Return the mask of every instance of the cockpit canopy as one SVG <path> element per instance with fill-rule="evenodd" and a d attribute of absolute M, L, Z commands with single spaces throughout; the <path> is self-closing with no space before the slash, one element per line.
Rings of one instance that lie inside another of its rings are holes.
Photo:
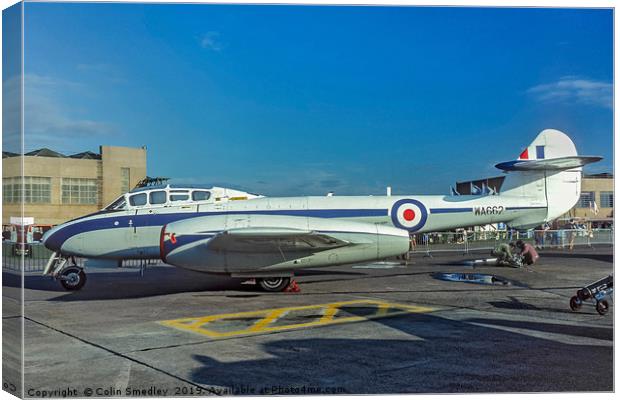
<path fill-rule="evenodd" d="M 246 200 L 263 196 L 227 188 L 215 187 L 210 188 L 166 185 L 167 186 L 154 186 L 135 189 L 121 196 L 105 208 L 105 210 L 120 210 L 138 208 L 161 207 L 191 204 L 206 204 L 239 200 Z"/>

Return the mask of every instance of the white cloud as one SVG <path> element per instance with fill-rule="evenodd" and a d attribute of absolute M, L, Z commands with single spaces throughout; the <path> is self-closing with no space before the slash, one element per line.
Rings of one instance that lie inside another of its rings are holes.
<path fill-rule="evenodd" d="M 538 85 L 528 89 L 526 92 L 532 95 L 538 100 L 542 102 L 568 102 L 594 105 L 612 109 L 613 105 L 613 84 L 606 82 L 567 76 L 561 78 L 555 82 Z"/>
<path fill-rule="evenodd" d="M 24 127 L 26 148 L 30 149 L 42 147 L 66 147 L 69 140 L 72 144 L 77 140 L 102 138 L 114 132 L 114 128 L 108 123 L 89 118 L 76 117 L 70 108 L 63 104 L 58 95 L 81 88 L 80 84 L 51 77 L 34 74 L 25 74 L 24 79 Z M 3 126 L 4 134 L 17 141 L 19 140 L 20 128 L 19 118 L 20 112 L 20 76 L 14 76 L 5 81 L 3 87 L 5 99 L 12 99 L 3 106 L 5 114 L 9 119 Z"/>
<path fill-rule="evenodd" d="M 219 32 L 210 31 L 203 35 L 200 39 L 200 44 L 202 48 L 218 52 L 223 48 L 222 44 L 220 40 L 220 36 Z"/>

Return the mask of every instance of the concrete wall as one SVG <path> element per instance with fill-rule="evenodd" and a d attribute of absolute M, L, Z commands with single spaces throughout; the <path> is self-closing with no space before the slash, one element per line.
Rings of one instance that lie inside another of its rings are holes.
<path fill-rule="evenodd" d="M 36 224 L 58 224 L 98 210 L 110 203 L 121 194 L 121 167 L 130 167 L 130 187 L 133 188 L 137 182 L 146 176 L 146 150 L 141 148 L 101 146 L 102 160 L 44 157 L 32 156 L 3 158 L 3 178 L 20 176 L 20 165 L 23 158 L 24 164 L 24 176 L 51 177 L 51 203 L 43 204 L 24 204 L 24 217 L 34 217 Z M 80 178 L 97 179 L 100 187 L 99 203 L 92 205 L 62 204 L 61 179 L 64 178 Z M 13 204 L 3 203 L 2 220 L 3 224 L 9 223 L 10 217 L 20 216 L 21 204 Z"/>
<path fill-rule="evenodd" d="M 100 160 L 87 160 L 64 158 L 26 156 L 24 157 L 14 157 L 3 159 L 3 178 L 19 176 L 13 164 L 18 163 L 24 158 L 24 176 L 51 177 L 51 204 L 24 204 L 24 217 L 34 217 L 36 224 L 57 224 L 84 214 L 91 213 L 98 209 L 97 205 L 84 205 L 62 204 L 61 191 L 61 177 L 98 179 L 97 172 L 97 165 Z M 18 216 L 20 204 L 3 204 L 3 223 L 8 223 L 10 216 Z"/>
<path fill-rule="evenodd" d="M 133 188 L 142 179 L 146 176 L 146 148 L 135 148 L 108 146 L 101 146 L 102 164 L 102 175 L 103 179 L 102 206 L 106 206 L 116 199 L 121 193 L 121 168 L 130 168 L 130 188 Z"/>

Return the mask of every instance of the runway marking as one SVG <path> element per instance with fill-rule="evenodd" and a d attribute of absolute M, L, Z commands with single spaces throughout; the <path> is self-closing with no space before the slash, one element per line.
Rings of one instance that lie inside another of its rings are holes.
<path fill-rule="evenodd" d="M 331 303 L 242 312 L 183 318 L 171 320 L 159 321 L 162 325 L 207 336 L 213 338 L 225 338 L 313 327 L 356 322 L 408 314 L 433 312 L 435 308 L 364 299 Z"/>

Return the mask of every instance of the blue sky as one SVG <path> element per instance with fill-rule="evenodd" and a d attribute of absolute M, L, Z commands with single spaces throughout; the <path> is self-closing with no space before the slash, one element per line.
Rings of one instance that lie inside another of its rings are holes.
<path fill-rule="evenodd" d="M 175 178 L 177 182 L 223 184 L 270 195 L 337 194 L 380 194 L 391 184 L 395 193 L 447 193 L 453 181 L 499 174 L 493 164 L 514 158 L 544 128 L 562 129 L 573 138 L 580 153 L 605 156 L 605 161 L 588 169 L 592 172 L 612 171 L 613 114 L 612 109 L 613 50 L 611 10 L 374 7 L 262 6 L 26 3 L 25 12 L 26 150 L 47 146 L 67 153 L 98 149 L 100 144 L 148 147 L 148 174 Z"/>

